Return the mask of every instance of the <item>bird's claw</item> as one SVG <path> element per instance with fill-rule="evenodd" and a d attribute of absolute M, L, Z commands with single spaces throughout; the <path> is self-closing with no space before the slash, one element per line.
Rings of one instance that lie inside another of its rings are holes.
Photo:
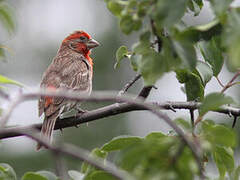
<path fill-rule="evenodd" d="M 63 135 L 63 129 L 62 128 L 58 129 L 60 130 Z"/>

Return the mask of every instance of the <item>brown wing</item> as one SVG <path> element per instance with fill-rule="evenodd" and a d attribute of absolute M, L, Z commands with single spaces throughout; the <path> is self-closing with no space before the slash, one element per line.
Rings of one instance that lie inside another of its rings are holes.
<path fill-rule="evenodd" d="M 44 75 L 43 74 L 43 79 L 40 86 L 42 88 L 49 88 L 54 89 L 52 88 L 58 89 L 60 85 L 61 81 L 61 79 L 57 72 L 52 69 L 51 70 L 52 65 L 53 64 L 51 64 Z M 43 112 L 49 111 L 48 112 L 47 114 L 51 114 L 53 113 L 57 110 L 54 110 L 54 106 L 52 106 L 50 101 L 51 101 L 52 98 L 42 97 L 39 100 L 38 106 L 39 108 L 39 116 L 41 116 Z M 50 113 L 51 111 L 52 113 Z"/>
<path fill-rule="evenodd" d="M 62 89 L 78 91 L 86 93 L 90 93 L 92 88 L 92 76 L 90 68 L 92 68 L 91 67 L 83 56 L 79 56 L 74 58 L 73 57 L 63 56 L 65 57 L 58 58 L 54 60 L 54 61 L 49 67 L 43 77 L 42 83 L 41 84 L 41 88 L 55 87 L 56 89 L 60 88 Z M 48 99 L 43 97 L 39 99 L 39 115 L 40 117 L 43 112 L 45 112 L 45 116 L 49 116 L 57 111 L 61 108 L 62 104 L 66 103 L 66 99 L 65 101 L 64 98 L 52 98 L 52 99 L 51 103 L 47 103 Z M 62 61 L 62 63 L 59 63 L 59 61 Z M 59 66 L 59 64 L 62 64 L 62 66 Z"/>

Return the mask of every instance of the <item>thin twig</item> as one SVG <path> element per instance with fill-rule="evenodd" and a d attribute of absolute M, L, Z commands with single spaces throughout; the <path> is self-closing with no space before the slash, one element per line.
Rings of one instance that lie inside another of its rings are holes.
<path fill-rule="evenodd" d="M 169 103 L 169 106 L 170 110 L 174 111 L 172 112 L 177 112 L 172 105 L 170 101 Z M 156 104 L 157 104 L 157 103 L 156 102 Z"/>
<path fill-rule="evenodd" d="M 198 116 L 198 117 L 195 122 L 194 125 L 195 128 L 197 124 L 202 121 L 203 117 L 204 116 Z"/>
<path fill-rule="evenodd" d="M 134 78 L 130 80 L 118 94 L 118 96 L 120 96 L 127 92 L 130 87 L 139 79 L 141 78 L 141 75 L 140 74 L 136 74 Z"/>
<path fill-rule="evenodd" d="M 223 84 L 217 76 L 216 78 L 221 87 L 224 88 L 224 85 Z"/>
<path fill-rule="evenodd" d="M 147 98 L 150 93 L 150 92 L 154 86 L 145 86 L 141 91 L 138 96 L 138 98 L 145 99 Z"/>
<path fill-rule="evenodd" d="M 233 125 L 232 123 L 232 128 L 234 128 L 235 127 L 238 116 L 234 116 Z"/>
<path fill-rule="evenodd" d="M 22 98 L 24 97 L 20 95 L 17 95 L 12 101 L 6 111 L 5 110 L 1 118 L 0 119 L 0 129 L 4 127 L 7 123 L 7 122 L 11 115 L 14 110 L 18 104 L 20 104 L 23 100 Z"/>
<path fill-rule="evenodd" d="M 56 174 L 59 178 L 60 177 L 61 180 L 69 179 L 66 168 L 64 161 L 61 156 L 61 154 L 57 152 L 58 153 L 54 152 L 53 155 L 55 163 L 56 170 Z"/>
<path fill-rule="evenodd" d="M 5 99 L 8 100 L 10 100 L 10 98 L 8 94 L 6 93 L 1 89 L 0 90 L 0 96 Z"/>
<path fill-rule="evenodd" d="M 192 127 L 194 127 L 194 110 L 192 109 L 188 110 L 190 111 L 190 115 Z"/>
<path fill-rule="evenodd" d="M 229 88 L 233 85 L 235 85 L 233 83 L 235 79 L 239 76 L 240 76 L 240 71 L 238 71 L 233 77 L 227 84 L 228 85 L 225 85 L 221 91 L 221 93 L 223 93 Z"/>
<path fill-rule="evenodd" d="M 240 84 L 240 82 L 234 82 L 230 84 L 229 84 L 225 87 L 223 88 L 227 88 L 223 91 L 226 91 L 226 89 L 230 89 L 229 88 L 238 84 Z"/>
<path fill-rule="evenodd" d="M 64 155 L 73 157 L 74 159 L 78 159 L 82 161 L 84 161 L 93 166 L 110 174 L 116 178 L 121 180 L 130 179 L 135 179 L 126 172 L 117 168 L 116 167 L 115 165 L 107 161 L 102 162 L 100 159 L 94 158 L 89 155 L 90 153 L 85 150 L 78 147 L 78 148 L 72 145 L 67 144 L 63 144 L 59 147 L 54 146 L 49 143 L 48 141 L 41 137 L 35 134 L 37 133 L 36 131 L 32 129 L 31 133 L 29 132 L 27 132 L 19 131 L 15 133 L 21 133 L 21 134 L 31 138 L 32 139 L 33 139 L 39 143 L 40 143 L 49 150 L 53 152 L 54 153 L 56 153 Z"/>
<path fill-rule="evenodd" d="M 156 36 L 157 40 L 158 48 L 158 52 L 161 52 L 162 48 L 162 43 L 163 43 L 161 38 L 158 36 L 156 26 L 155 28 L 154 20 L 152 19 L 150 19 L 150 21 L 152 29 L 153 34 Z"/>
<path fill-rule="evenodd" d="M 79 93 L 75 93 L 67 91 L 62 91 L 54 92 L 39 90 L 41 91 L 38 91 L 20 94 L 20 95 L 19 99 L 22 101 L 18 101 L 18 104 L 25 101 L 30 100 L 36 99 L 43 96 L 54 97 L 61 97 L 65 98 L 69 100 L 80 101 L 96 102 L 111 101 L 121 102 L 123 103 L 132 104 L 138 107 L 143 108 L 150 111 L 161 119 L 163 119 L 180 137 L 183 141 L 191 150 L 195 158 L 199 168 L 201 178 L 202 176 L 203 178 L 203 173 L 201 157 L 201 153 L 200 149 L 196 147 L 194 143 L 188 139 L 188 138 L 180 128 L 165 114 L 164 114 L 157 109 L 160 109 L 156 105 L 143 102 L 141 99 L 133 99 L 132 96 L 119 97 L 115 97 L 115 96 L 108 92 L 102 93 L 92 93 L 91 97 L 86 97 L 86 95 L 79 95 Z M 5 114 L 1 120 L 2 126 L 3 127 L 6 125 L 2 123 L 6 123 L 7 121 L 6 117 L 9 117 L 9 114 Z M 13 109 L 15 108 L 17 104 L 15 105 L 14 103 L 14 107 Z M 9 110 L 8 112 L 12 112 L 13 110 Z"/>

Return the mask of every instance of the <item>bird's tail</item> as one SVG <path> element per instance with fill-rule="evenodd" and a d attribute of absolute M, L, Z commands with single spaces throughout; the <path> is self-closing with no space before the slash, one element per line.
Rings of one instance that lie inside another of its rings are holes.
<path fill-rule="evenodd" d="M 45 139 L 49 140 L 50 144 L 52 140 L 52 136 L 56 120 L 58 116 L 58 114 L 56 113 L 48 117 L 44 117 L 46 118 L 44 119 L 41 131 L 41 137 L 45 137 Z M 42 145 L 41 143 L 38 143 L 36 149 L 37 151 L 41 149 Z"/>

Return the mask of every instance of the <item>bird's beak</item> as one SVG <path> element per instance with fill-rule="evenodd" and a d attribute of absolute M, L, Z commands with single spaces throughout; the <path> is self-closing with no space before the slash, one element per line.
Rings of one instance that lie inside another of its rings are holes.
<path fill-rule="evenodd" d="M 99 46 L 100 45 L 97 41 L 93 39 L 89 39 L 86 45 L 87 45 L 88 49 L 91 49 Z"/>

